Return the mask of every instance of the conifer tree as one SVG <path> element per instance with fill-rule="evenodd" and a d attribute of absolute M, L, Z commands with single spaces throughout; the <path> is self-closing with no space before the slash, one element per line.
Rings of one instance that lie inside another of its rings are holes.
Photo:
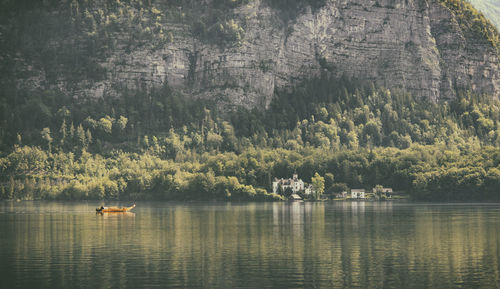
<path fill-rule="evenodd" d="M 43 128 L 43 130 L 41 132 L 42 139 L 46 141 L 47 143 L 49 153 L 51 153 L 51 148 L 53 140 L 51 136 L 50 128 L 46 127 L 47 128 Z"/>
<path fill-rule="evenodd" d="M 81 124 L 77 127 L 76 132 L 76 140 L 79 147 L 82 148 L 86 147 L 86 137 L 85 132 L 82 125 Z"/>
<path fill-rule="evenodd" d="M 64 118 L 63 121 L 59 131 L 60 135 L 60 143 L 61 147 L 64 147 L 66 140 L 67 134 L 67 130 L 66 121 Z"/>
<path fill-rule="evenodd" d="M 89 148 L 88 147 L 93 141 L 91 132 L 88 128 L 86 132 L 86 137 L 85 148 Z"/>

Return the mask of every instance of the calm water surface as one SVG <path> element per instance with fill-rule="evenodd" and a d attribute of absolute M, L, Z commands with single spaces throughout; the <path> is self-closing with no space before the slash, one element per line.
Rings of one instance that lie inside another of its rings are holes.
<path fill-rule="evenodd" d="M 202 204 L 140 203 L 133 213 L 96 215 L 93 211 L 101 203 L 3 202 L 0 206 L 0 288 L 265 288 L 500 288 L 500 204 L 442 204 L 438 205 L 384 202 L 286 203 Z"/>

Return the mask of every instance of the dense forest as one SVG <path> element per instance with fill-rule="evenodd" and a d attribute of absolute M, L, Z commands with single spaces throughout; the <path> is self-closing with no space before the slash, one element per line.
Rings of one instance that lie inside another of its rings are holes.
<path fill-rule="evenodd" d="M 221 111 L 210 103 L 191 99 L 167 87 L 147 94 L 139 91 L 125 91 L 122 98 L 93 101 L 77 101 L 68 96 L 49 91 L 23 92 L 3 103 L 5 108 L 2 144 L 2 157 L 0 161 L 0 191 L 2 198 L 37 199 L 96 199 L 257 200 L 283 199 L 280 195 L 270 194 L 273 177 L 287 177 L 296 172 L 307 182 L 317 173 L 325 179 L 325 197 L 350 188 L 370 188 L 380 184 L 425 200 L 473 200 L 498 199 L 500 186 L 500 102 L 489 97 L 462 92 L 456 100 L 440 103 L 431 103 L 397 90 L 392 91 L 348 79 L 333 79 L 325 75 L 305 82 L 290 90 L 278 91 L 269 109 Z"/>
<path fill-rule="evenodd" d="M 108 1 L 105 10 L 91 9 L 92 1 L 1 1 L 0 22 L 0 72 L 0 199 L 84 199 L 241 200 L 282 200 L 283 196 L 270 193 L 273 177 L 289 177 L 296 171 L 308 184 L 316 173 L 324 180 L 324 196 L 328 197 L 350 188 L 370 188 L 381 185 L 406 193 L 419 200 L 500 200 L 500 101 L 491 96 L 474 94 L 467 90 L 457 91 L 457 99 L 438 103 L 416 98 L 402 90 L 388 89 L 345 77 L 337 78 L 325 73 L 296 84 L 291 88 L 276 91 L 272 102 L 268 109 L 222 108 L 207 100 L 193 99 L 168 85 L 150 90 L 134 90 L 122 88 L 120 97 L 76 98 L 53 85 L 33 87 L 12 84 L 21 71 L 13 65 L 20 54 L 42 61 L 34 62 L 44 68 L 48 82 L 56 83 L 61 74 L 74 81 L 103 78 L 106 70 L 97 63 L 115 44 L 114 35 L 123 29 L 130 31 L 130 46 L 161 46 L 175 40 L 175 35 L 156 24 L 164 17 L 181 18 L 192 26 L 193 34 L 201 39 L 225 46 L 237 45 L 245 31 L 231 20 L 230 8 L 250 0 L 220 0 L 208 2 L 196 8 L 195 1 L 167 1 L 163 4 L 174 7 L 180 3 L 193 8 L 182 14 L 174 9 L 163 15 L 148 1 Z M 499 49 L 498 32 L 484 17 L 463 1 L 444 0 L 440 1 L 460 14 L 461 26 L 471 23 L 470 32 L 482 36 Z M 291 21 L 305 7 L 316 9 L 325 4 L 323 0 L 296 1 L 266 0 L 266 4 L 282 12 L 283 21 Z M 81 35 L 72 42 L 59 41 L 58 37 L 72 34 Z M 210 18 L 198 17 L 197 9 L 211 9 Z M 45 13 L 59 7 L 60 13 Z"/>

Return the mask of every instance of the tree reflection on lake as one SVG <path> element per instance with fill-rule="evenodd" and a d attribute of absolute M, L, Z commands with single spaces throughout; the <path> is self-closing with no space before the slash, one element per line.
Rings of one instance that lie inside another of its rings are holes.
<path fill-rule="evenodd" d="M 337 202 L 333 203 L 313 202 L 179 204 L 165 203 L 141 203 L 130 213 L 100 215 L 93 212 L 99 204 L 44 202 L 0 203 L 0 268 L 2 284 L 19 288 L 72 288 L 76 287 L 143 288 L 157 287 L 266 288 L 498 288 L 500 272 L 500 205 L 420 204 L 389 202 Z"/>

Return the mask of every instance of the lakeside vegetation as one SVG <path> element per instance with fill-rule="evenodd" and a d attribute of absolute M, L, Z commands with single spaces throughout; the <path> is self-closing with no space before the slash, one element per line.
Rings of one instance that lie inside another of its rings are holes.
<path fill-rule="evenodd" d="M 79 156 L 62 152 L 50 154 L 36 147 L 18 147 L 1 161 L 3 175 L 7 178 L 0 187 L 2 199 L 113 199 L 134 200 L 138 199 L 157 200 L 281 200 L 283 196 L 267 193 L 271 175 L 288 175 L 295 171 L 311 179 L 311 172 L 335 177 L 325 179 L 325 197 L 333 198 L 335 193 L 351 187 L 372 187 L 380 183 L 408 192 L 416 199 L 445 201 L 460 200 L 498 200 L 500 177 L 500 149 L 492 147 L 486 147 L 470 153 L 448 148 L 442 145 L 413 145 L 409 149 L 383 148 L 327 152 L 318 148 L 308 148 L 297 151 L 282 149 L 252 149 L 240 155 L 231 152 L 193 156 L 182 155 L 183 161 L 162 159 L 149 152 L 142 154 L 117 152 L 108 157 L 84 152 Z"/>
<path fill-rule="evenodd" d="M 348 188 L 370 188 L 380 184 L 404 192 L 419 200 L 498 200 L 500 189 L 500 102 L 489 97 L 463 92 L 452 102 L 434 103 L 417 99 L 402 91 L 393 91 L 344 79 L 334 79 L 324 76 L 297 85 L 294 90 L 278 91 L 268 111 L 250 110 L 220 111 L 209 103 L 193 100 L 167 87 L 149 94 L 127 91 L 118 99 L 105 99 L 80 103 L 65 95 L 52 92 L 26 92 L 2 102 L 5 113 L 2 120 L 2 153 L 0 160 L 0 194 L 3 199 L 100 199 L 225 200 L 280 200 L 282 196 L 270 194 L 273 177 L 287 177 L 296 172 L 309 184 L 316 173 L 325 180 L 323 197 L 329 197 Z"/>

